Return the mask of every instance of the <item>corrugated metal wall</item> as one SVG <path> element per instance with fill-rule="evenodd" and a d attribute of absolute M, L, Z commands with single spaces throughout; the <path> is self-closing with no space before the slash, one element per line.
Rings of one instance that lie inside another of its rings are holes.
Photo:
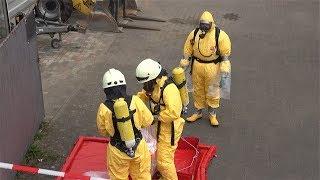
<path fill-rule="evenodd" d="M 25 17 L 23 21 L 19 23 L 4 42 L 0 46 L 0 161 L 14 163 L 18 163 L 20 162 L 38 127 L 44 116 L 44 109 L 42 91 L 41 78 L 37 60 L 38 56 L 35 29 L 34 13 L 31 13 Z M 0 179 L 11 179 L 13 174 L 6 171 L 0 170 Z"/>
<path fill-rule="evenodd" d="M 6 2 L 5 0 L 0 0 L 0 44 L 7 35 L 9 31 L 9 24 L 8 13 L 7 9 Z"/>

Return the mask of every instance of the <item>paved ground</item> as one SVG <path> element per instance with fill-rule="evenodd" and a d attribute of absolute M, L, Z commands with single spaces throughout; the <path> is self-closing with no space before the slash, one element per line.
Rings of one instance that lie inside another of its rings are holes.
<path fill-rule="evenodd" d="M 145 15 L 169 19 L 167 23 L 148 23 L 162 28 L 162 32 L 127 30 L 122 34 L 96 33 L 89 32 L 87 35 L 69 34 L 65 40 L 64 49 L 57 51 L 52 50 L 43 42 L 48 43 L 42 37 L 40 51 L 46 118 L 50 123 L 48 135 L 43 141 L 43 146 L 62 155 L 57 161 L 49 165 L 44 163 L 39 165 L 55 169 L 59 168 L 78 135 L 96 135 L 95 119 L 97 106 L 103 99 L 100 83 L 101 77 L 106 69 L 115 67 L 123 71 L 126 76 L 130 92 L 136 92 L 140 87 L 136 82 L 134 74 L 136 66 L 140 60 L 149 57 L 159 60 L 166 68 L 171 69 L 177 65 L 182 53 L 182 46 L 187 34 L 195 27 L 199 16 L 204 9 L 214 12 L 217 24 L 229 34 L 233 43 L 232 63 L 232 101 L 223 101 L 219 116 L 222 125 L 218 128 L 210 127 L 207 118 L 186 126 L 184 134 L 199 136 L 203 142 L 216 144 L 219 148 L 219 157 L 213 161 L 208 173 L 209 179 L 226 180 L 315 180 L 319 179 L 319 55 L 319 2 L 315 0 L 244 0 L 240 1 L 234 0 L 174 0 L 140 0 Z"/>

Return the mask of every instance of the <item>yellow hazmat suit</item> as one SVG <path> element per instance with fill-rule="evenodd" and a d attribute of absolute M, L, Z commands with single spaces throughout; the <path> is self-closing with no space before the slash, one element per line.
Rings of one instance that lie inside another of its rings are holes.
<path fill-rule="evenodd" d="M 219 92 L 209 92 L 210 90 L 209 86 L 219 87 L 220 79 L 220 73 L 223 72 L 229 73 L 231 69 L 231 65 L 229 60 L 227 58 L 231 53 L 231 44 L 230 40 L 228 36 L 225 32 L 221 30 L 218 39 L 218 47 L 216 47 L 216 43 L 215 36 L 216 28 L 212 14 L 206 11 L 201 15 L 200 21 L 208 22 L 212 23 L 211 29 L 208 31 L 202 39 L 198 36 L 202 33 L 200 29 L 194 37 L 195 29 L 190 33 L 185 43 L 184 48 L 184 55 L 187 60 L 190 56 L 195 58 L 192 69 L 192 81 L 194 90 L 193 92 L 194 102 L 194 106 L 199 110 L 200 110 L 209 106 L 212 108 L 219 108 L 220 96 Z M 208 63 L 203 62 L 214 61 L 219 57 L 218 52 L 220 52 L 220 56 L 222 57 L 223 61 L 216 64 L 214 62 Z M 187 66 L 188 64 L 186 60 L 182 60 L 180 64 L 183 66 Z"/>
<path fill-rule="evenodd" d="M 162 100 L 160 99 L 161 95 L 161 87 L 164 87 L 165 82 L 168 78 L 166 75 L 161 78 L 156 80 L 156 84 L 152 93 L 151 97 L 155 102 L 159 102 L 162 104 L 159 115 L 159 120 L 161 123 L 159 131 L 158 141 L 157 148 L 157 167 L 162 176 L 163 179 L 168 180 L 178 180 L 178 179 L 174 162 L 174 154 L 178 144 L 178 142 L 182 134 L 183 129 L 185 121 L 181 118 L 182 104 L 179 91 L 177 87 L 173 83 L 166 86 L 163 92 L 163 96 Z M 150 100 L 148 96 L 147 96 L 144 91 L 138 93 L 138 96 L 145 101 Z M 172 132 L 171 133 L 172 121 L 174 124 L 174 145 L 171 144 Z"/>
<path fill-rule="evenodd" d="M 131 176 L 133 180 L 139 179 L 140 180 L 151 180 L 151 158 L 146 141 L 142 139 L 139 144 L 135 153 L 135 157 L 131 158 L 126 154 L 122 152 L 118 149 L 109 143 L 107 153 L 107 160 L 109 175 L 112 180 L 127 180 L 129 175 Z M 130 106 L 130 110 L 136 110 L 133 116 L 135 125 L 137 129 L 145 128 L 151 125 L 153 121 L 153 115 L 142 101 L 141 99 L 136 96 L 132 96 L 132 100 Z M 97 115 L 97 125 L 99 133 L 104 136 L 113 136 L 115 132 L 113 125 L 112 112 L 105 104 L 101 103 Z"/>

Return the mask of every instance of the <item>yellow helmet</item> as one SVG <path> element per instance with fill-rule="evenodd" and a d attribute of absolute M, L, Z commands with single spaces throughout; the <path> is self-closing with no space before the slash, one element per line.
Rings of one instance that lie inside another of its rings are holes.
<path fill-rule="evenodd" d="M 206 11 L 204 12 L 203 13 L 200 18 L 200 22 L 203 21 L 204 22 L 208 22 L 214 24 L 215 22 L 214 23 L 214 18 L 212 14 L 210 12 Z"/>

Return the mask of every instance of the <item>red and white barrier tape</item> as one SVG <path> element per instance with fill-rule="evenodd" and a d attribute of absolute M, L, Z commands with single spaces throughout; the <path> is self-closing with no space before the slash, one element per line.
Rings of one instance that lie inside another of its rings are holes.
<path fill-rule="evenodd" d="M 50 170 L 37 168 L 34 167 L 24 166 L 12 164 L 0 162 L 0 169 L 6 169 L 15 171 L 20 172 L 28 173 L 33 174 L 39 174 L 51 176 L 68 178 L 69 179 L 73 179 L 90 180 L 107 180 L 107 179 L 96 177 L 84 176 L 84 175 L 68 173 Z"/>

